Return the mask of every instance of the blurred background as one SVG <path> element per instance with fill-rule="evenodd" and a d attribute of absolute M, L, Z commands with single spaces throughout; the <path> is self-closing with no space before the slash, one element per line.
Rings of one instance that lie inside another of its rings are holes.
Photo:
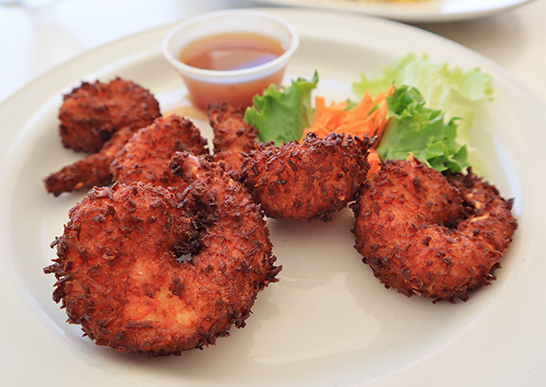
<path fill-rule="evenodd" d="M 30 0 L 24 1 L 4 0 L 0 5 L 0 102 L 36 77 L 59 64 L 84 52 L 107 43 L 133 34 L 169 24 L 194 14 L 224 8 L 267 7 L 265 2 L 239 0 L 156 0 L 152 1 L 140 0 Z M 415 26 L 445 37 L 480 53 L 497 63 L 528 87 L 546 99 L 546 77 L 544 73 L 546 62 L 546 0 L 535 0 L 516 8 L 477 19 L 438 23 L 411 23 Z M 304 2 L 300 0 L 293 3 L 314 5 L 312 0 Z M 316 4 L 320 5 L 322 0 L 317 0 Z"/>

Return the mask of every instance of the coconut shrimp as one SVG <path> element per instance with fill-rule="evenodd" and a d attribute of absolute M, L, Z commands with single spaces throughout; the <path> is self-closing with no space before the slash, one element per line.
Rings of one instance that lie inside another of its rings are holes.
<path fill-rule="evenodd" d="M 517 227 L 517 222 L 511 212 L 512 201 L 503 199 L 496 188 L 475 175 L 470 170 L 467 175 L 451 173 L 448 177 L 414 159 L 410 161 L 390 160 L 383 161 L 381 170 L 364 185 L 356 203 L 352 206 L 355 216 L 353 232 L 356 238 L 356 249 L 363 255 L 363 261 L 371 267 L 376 277 L 388 288 L 394 288 L 406 296 L 418 295 L 438 301 L 445 300 L 452 302 L 456 299 L 467 300 L 469 291 L 490 284 Z"/>

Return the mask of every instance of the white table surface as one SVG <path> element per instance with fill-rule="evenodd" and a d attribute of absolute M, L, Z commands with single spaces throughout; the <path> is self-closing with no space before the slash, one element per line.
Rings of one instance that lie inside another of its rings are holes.
<path fill-rule="evenodd" d="M 220 8 L 235 8 L 260 6 L 252 1 L 236 0 L 86 0 L 57 0 L 49 5 L 31 8 L 0 5 L 0 102 L 26 84 L 53 67 L 90 49 L 129 35 L 174 22 L 190 15 Z M 417 27 L 425 29 L 466 46 L 496 62 L 542 98 L 546 100 L 546 0 L 537 0 L 511 11 L 480 19 L 460 22 L 416 24 Z"/>

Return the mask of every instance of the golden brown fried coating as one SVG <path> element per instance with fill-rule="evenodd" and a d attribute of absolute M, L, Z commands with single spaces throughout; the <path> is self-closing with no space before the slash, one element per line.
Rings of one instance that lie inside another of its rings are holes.
<path fill-rule="evenodd" d="M 134 130 L 129 126 L 115 132 L 111 139 L 106 142 L 99 152 L 91 154 L 85 158 L 65 167 L 58 171 L 49 175 L 44 180 L 45 186 L 47 191 L 57 196 L 65 192 L 70 192 L 83 189 L 87 190 L 95 186 L 103 186 L 112 183 L 112 173 L 110 169 L 110 165 L 117 154 L 134 133 Z"/>
<path fill-rule="evenodd" d="M 171 166 L 176 173 L 193 182 L 184 193 L 185 197 L 184 204 L 190 213 L 197 214 L 199 229 L 205 231 L 201 236 L 200 242 L 201 250 L 199 254 L 191 259 L 206 259 L 207 255 L 213 255 L 221 262 L 218 271 L 230 273 L 218 281 L 237 289 L 230 296 L 233 302 L 248 302 L 255 297 L 255 291 L 262 289 L 270 282 L 276 282 L 275 277 L 282 268 L 273 266 L 276 259 L 271 253 L 272 245 L 269 239 L 269 234 L 261 209 L 255 202 L 245 186 L 231 178 L 218 163 L 212 161 L 205 155 L 197 155 L 187 152 L 176 152 L 171 161 Z M 252 284 L 248 283 L 246 277 L 252 278 Z"/>
<path fill-rule="evenodd" d="M 453 303 L 456 299 L 467 300 L 469 291 L 488 284 L 495 278 L 494 273 L 511 241 L 518 224 L 511 212 L 512 202 L 504 200 L 495 188 L 469 171 L 467 175 L 455 174 L 448 179 L 439 172 L 414 159 L 410 161 L 387 160 L 382 163 L 382 167 L 372 180 L 366 182 L 353 208 L 355 215 L 354 234 L 356 238 L 356 248 L 364 257 L 363 261 L 372 268 L 375 276 L 388 288 L 392 287 L 409 297 L 415 294 L 438 301 L 443 299 Z"/>
<path fill-rule="evenodd" d="M 58 257 L 52 265 L 43 270 L 47 273 L 54 273 L 57 279 L 53 298 L 66 309 L 69 323 L 80 324 L 84 332 L 98 345 L 108 346 L 119 352 L 137 352 L 152 357 L 179 354 L 183 351 L 215 344 L 216 338 L 229 335 L 230 326 L 243 327 L 259 290 L 274 281 L 280 268 L 275 267 L 267 230 L 260 211 L 244 188 L 214 170 L 190 188 L 186 198 L 172 190 L 139 182 L 128 185 L 116 184 L 112 187 L 95 188 L 70 211 L 70 219 L 62 236 L 54 240 Z M 219 190 L 211 191 L 208 185 L 213 185 Z M 188 261 L 186 254 L 193 254 Z"/>
<path fill-rule="evenodd" d="M 79 87 L 75 88 L 69 93 L 63 96 L 63 102 L 59 114 L 61 139 L 64 146 L 75 151 L 82 151 L 90 153 L 96 153 L 101 149 L 104 143 L 110 139 L 115 132 L 125 127 L 132 127 L 135 131 L 152 123 L 154 119 L 160 116 L 160 110 L 158 102 L 150 92 L 137 84 L 120 78 L 117 78 L 107 83 L 97 81 L 93 83 L 83 82 Z"/>
<path fill-rule="evenodd" d="M 266 215 L 270 217 L 301 221 L 330 220 L 331 214 L 346 207 L 347 203 L 353 201 L 366 177 L 369 166 L 366 158 L 370 142 L 368 136 L 364 139 L 332 133 L 323 139 L 319 139 L 314 133 L 310 133 L 301 143 L 295 141 L 279 146 L 271 144 L 256 146 L 255 150 L 245 156 L 242 173 L 243 181 L 257 202 L 260 203 Z"/>
<path fill-rule="evenodd" d="M 481 236 L 481 242 L 490 249 L 504 252 L 509 246 L 512 240 L 512 236 L 517 226 L 517 222 L 510 210 L 513 204 L 513 199 L 506 200 L 501 197 L 496 187 L 472 173 L 464 174 L 453 174 L 446 172 L 446 177 L 450 184 L 459 189 L 465 208 L 464 220 L 458 224 L 457 229 L 466 234 L 473 234 Z"/>
<path fill-rule="evenodd" d="M 243 158 L 243 154 L 255 149 L 255 145 L 257 136 L 257 130 L 251 125 L 244 122 L 244 109 L 231 106 L 224 103 L 222 104 L 215 104 L 208 107 L 207 112 L 210 124 L 213 127 L 214 137 L 213 143 L 214 147 L 214 160 L 223 162 L 226 170 L 234 179 L 240 179 Z"/>
<path fill-rule="evenodd" d="M 172 174 L 169 164 L 170 159 L 176 151 L 190 151 L 196 154 L 207 154 L 206 141 L 201 135 L 199 129 L 194 126 L 192 122 L 177 115 L 158 118 L 150 125 L 138 131 L 125 145 L 112 162 L 111 167 L 115 181 L 125 184 L 135 181 L 149 182 L 166 188 L 171 187 L 181 191 L 187 187 L 187 182 Z"/>
<path fill-rule="evenodd" d="M 61 302 L 69 317 L 68 322 L 81 325 L 84 332 L 99 345 L 109 346 L 121 352 L 134 351 L 158 355 L 176 351 L 191 330 L 191 314 L 179 305 L 184 302 L 179 296 L 183 286 L 181 265 L 176 261 L 180 252 L 187 252 L 196 231 L 189 216 L 179 207 L 180 199 L 173 193 L 159 187 L 137 183 L 131 185 L 117 185 L 92 189 L 83 200 L 70 210 L 70 219 L 62 235 L 51 244 L 57 247 L 57 258 L 54 264 L 45 269 L 46 273 L 54 273 L 58 280 L 53 296 L 56 302 Z"/>

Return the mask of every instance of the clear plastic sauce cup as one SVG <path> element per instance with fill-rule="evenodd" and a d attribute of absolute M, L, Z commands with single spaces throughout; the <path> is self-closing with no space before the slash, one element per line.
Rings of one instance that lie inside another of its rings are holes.
<path fill-rule="evenodd" d="M 271 84 L 280 84 L 287 64 L 299 45 L 299 36 L 295 28 L 278 16 L 261 11 L 245 10 L 227 10 L 208 13 L 187 19 L 173 28 L 165 37 L 163 43 L 163 53 L 168 62 L 172 64 L 181 76 L 188 90 L 192 104 L 197 108 L 204 110 L 209 104 L 225 102 L 236 107 L 244 107 L 251 106 L 254 95 L 259 94 Z"/>

